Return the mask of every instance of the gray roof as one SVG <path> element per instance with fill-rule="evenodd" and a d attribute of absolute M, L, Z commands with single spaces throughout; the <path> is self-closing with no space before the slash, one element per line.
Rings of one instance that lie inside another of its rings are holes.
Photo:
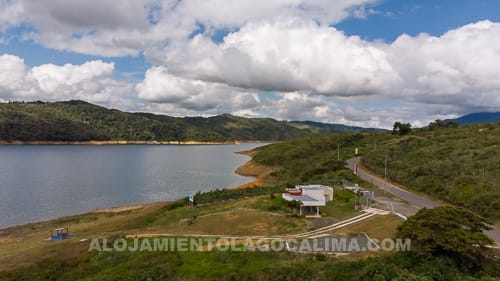
<path fill-rule="evenodd" d="M 299 185 L 295 187 L 309 190 L 326 190 L 331 189 L 331 187 L 322 185 Z"/>
<path fill-rule="evenodd" d="M 306 195 L 287 195 L 298 201 L 320 201 L 316 199 Z"/>

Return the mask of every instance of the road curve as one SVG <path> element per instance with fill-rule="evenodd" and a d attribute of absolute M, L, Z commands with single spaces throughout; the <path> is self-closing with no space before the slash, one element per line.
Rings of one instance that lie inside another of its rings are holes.
<path fill-rule="evenodd" d="M 375 185 L 381 189 L 393 194 L 402 199 L 407 201 L 410 204 L 416 207 L 421 208 L 434 208 L 442 205 L 439 203 L 412 193 L 397 186 L 388 182 L 385 184 L 384 178 L 377 175 L 371 173 L 358 165 L 362 157 L 357 157 L 347 160 L 346 163 L 348 164 L 345 166 L 354 171 L 354 167 L 356 167 L 357 175 L 361 178 Z M 495 241 L 497 245 L 500 245 L 500 229 L 490 226 L 493 230 L 484 231 L 491 239 Z"/>

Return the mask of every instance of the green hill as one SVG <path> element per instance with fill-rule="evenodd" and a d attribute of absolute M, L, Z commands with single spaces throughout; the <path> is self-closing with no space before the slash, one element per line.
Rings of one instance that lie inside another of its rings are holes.
<path fill-rule="evenodd" d="M 261 164 L 282 167 L 272 174 L 277 182 L 294 184 L 303 183 L 329 183 L 344 178 L 351 179 L 352 173 L 342 169 L 344 161 L 354 156 L 356 146 L 363 157 L 363 165 L 383 176 L 385 155 L 388 154 L 388 178 L 392 181 L 453 204 L 465 207 L 485 217 L 496 220 L 500 220 L 500 123 L 467 125 L 460 127 L 443 127 L 432 129 L 418 129 L 405 136 L 393 135 L 387 132 L 339 133 L 306 136 L 288 141 L 259 148 L 254 160 Z"/>
<path fill-rule="evenodd" d="M 92 140 L 101 141 L 107 140 L 142 141 L 222 141 L 283 140 L 318 132 L 332 131 L 332 128 L 322 128 L 311 125 L 298 126 L 294 123 L 266 118 L 248 118 L 238 117 L 227 114 L 207 118 L 199 117 L 190 117 L 182 118 L 146 113 L 128 113 L 113 109 L 109 109 L 82 101 L 74 100 L 75 101 L 57 102 L 51 103 L 39 102 L 23 103 L 25 102 L 0 103 L 0 140 L 7 141 L 88 141 Z"/>
<path fill-rule="evenodd" d="M 321 123 L 322 122 L 308 121 L 293 121 L 290 123 L 299 127 L 304 126 L 308 127 L 317 128 L 319 132 L 320 131 L 339 132 L 351 132 L 372 131 L 378 131 L 381 129 L 373 128 L 366 128 L 354 126 L 349 126 L 341 124 Z"/>
<path fill-rule="evenodd" d="M 435 130 L 419 130 L 408 135 L 390 139 L 376 149 L 367 151 L 363 158 L 363 164 L 378 173 L 383 175 L 385 154 L 388 154 L 388 175 L 391 180 L 438 198 L 444 201 L 471 209 L 481 215 L 496 220 L 500 219 L 500 123 L 470 125 L 454 128 L 442 128 Z"/>

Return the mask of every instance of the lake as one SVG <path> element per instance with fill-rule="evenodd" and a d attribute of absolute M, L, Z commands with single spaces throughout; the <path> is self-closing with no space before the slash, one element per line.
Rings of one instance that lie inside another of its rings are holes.
<path fill-rule="evenodd" d="M 249 160 L 248 156 L 233 153 L 251 149 L 264 144 L 258 143 L 246 143 L 237 145 L 50 145 L 9 145 L 0 146 L 0 228 L 8 226 L 87 212 L 97 209 L 127 204 L 173 200 L 201 191 L 231 187 L 251 181 L 254 178 L 239 176 L 233 172 L 238 166 Z"/>

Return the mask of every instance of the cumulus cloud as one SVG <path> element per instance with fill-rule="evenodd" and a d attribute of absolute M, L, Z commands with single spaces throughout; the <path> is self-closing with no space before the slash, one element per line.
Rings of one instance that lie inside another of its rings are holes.
<path fill-rule="evenodd" d="M 500 82 L 495 77 L 500 69 L 500 24 L 487 21 L 470 24 L 448 32 L 440 37 L 424 34 L 414 37 L 402 35 L 394 43 L 371 42 L 363 40 L 356 36 L 347 36 L 334 28 L 309 21 L 287 19 L 270 22 L 251 23 L 224 38 L 223 42 L 217 45 L 201 34 L 187 42 L 174 44 L 166 49 L 162 62 L 175 75 L 221 83 L 243 88 L 283 92 L 306 92 L 328 96 L 347 97 L 373 95 L 423 103 L 438 104 L 452 103 L 465 107 L 498 106 L 500 102 Z"/>
<path fill-rule="evenodd" d="M 113 80 L 114 64 L 100 61 L 90 61 L 80 65 L 76 65 L 68 64 L 61 66 L 50 64 L 46 64 L 30 68 L 25 64 L 23 59 L 9 54 L 0 55 L 0 98 L 6 100 L 10 99 L 17 100 L 47 100 L 52 101 L 74 99 L 81 99 L 102 104 L 112 104 L 125 105 L 122 96 L 132 92 L 132 85 L 127 82 Z"/>
<path fill-rule="evenodd" d="M 24 19 L 24 11 L 22 3 L 14 0 L 0 0 L 0 32 L 4 32 L 8 28 L 20 24 Z"/>
<path fill-rule="evenodd" d="M 500 105 L 500 82 L 496 77 L 500 70 L 500 23 L 494 23 L 490 21 L 480 21 L 448 32 L 438 37 L 422 34 L 416 37 L 405 35 L 400 36 L 396 41 L 389 46 L 390 58 L 391 63 L 402 77 L 402 83 L 398 86 L 399 92 L 393 92 L 391 97 L 431 104 L 452 104 L 463 107 L 486 107 Z"/>
<path fill-rule="evenodd" d="M 165 67 L 160 66 L 149 69 L 146 73 L 144 81 L 136 85 L 136 90 L 140 98 L 146 101 L 156 103 L 172 104 L 184 109 L 201 112 L 214 112 L 216 113 L 229 112 L 255 107 L 259 105 L 259 98 L 257 93 L 228 86 L 224 84 L 207 82 L 182 78 L 171 75 Z"/>
<path fill-rule="evenodd" d="M 305 93 L 293 92 L 280 94 L 280 99 L 273 104 L 272 106 L 277 108 L 280 117 L 287 120 L 325 120 L 331 117 L 330 107 L 328 103 L 324 98 L 317 96 L 312 96 Z"/>
<path fill-rule="evenodd" d="M 353 8 L 377 2 L 376 0 L 342 0 L 338 1 L 322 0 L 280 0 L 258 1 L 236 1 L 214 0 L 209 1 L 203 0 L 190 0 L 188 1 L 181 1 L 174 11 L 177 14 L 186 15 L 196 21 L 205 25 L 209 28 L 223 28 L 238 27 L 250 22 L 265 19 L 274 18 L 277 14 L 281 17 L 296 17 L 314 20 L 323 24 L 334 24 L 348 17 L 355 9 Z"/>
<path fill-rule="evenodd" d="M 198 85 L 216 85 L 252 91 L 276 91 L 279 100 L 237 112 L 252 116 L 256 112 L 269 112 L 269 108 L 275 108 L 275 117 L 286 119 L 308 119 L 351 124 L 389 127 L 394 120 L 405 120 L 424 125 L 434 118 L 475 111 L 499 109 L 500 103 L 500 80 L 495 78 L 500 71 L 500 24 L 486 21 L 469 24 L 438 36 L 423 34 L 413 37 L 404 34 L 391 43 L 366 41 L 356 36 L 347 36 L 335 28 L 299 19 L 282 19 L 250 23 L 230 34 L 218 45 L 201 33 L 188 41 L 178 41 L 156 54 L 155 59 L 169 69 L 169 79 L 162 80 L 169 85 L 182 85 L 184 89 Z M 386 100 L 387 106 L 366 106 L 377 100 Z M 357 103 L 356 107 L 350 106 L 335 106 L 340 99 L 344 104 Z M 191 89 L 183 94 L 196 92 Z M 228 98 L 233 94 L 226 90 Z M 160 98 L 153 102 L 162 102 Z"/>
<path fill-rule="evenodd" d="M 36 86 L 35 81 L 27 77 L 29 71 L 27 67 L 24 63 L 24 60 L 16 56 L 6 54 L 1 56 L 0 57 L 0 97 L 4 98 L 8 98 L 16 96 L 22 97 L 29 96 L 33 95 L 35 91 Z"/>
<path fill-rule="evenodd" d="M 1 0 L 0 31 L 24 23 L 31 25 L 35 31 L 25 36 L 51 48 L 87 54 L 113 56 L 136 55 L 143 51 L 163 46 L 165 42 L 188 38 L 202 26 L 207 34 L 220 29 L 236 29 L 248 22 L 274 17 L 278 15 L 285 17 L 291 16 L 310 19 L 326 24 L 336 23 L 354 13 L 352 8 L 376 2 L 376 0 L 344 0 L 340 1 L 318 0 L 279 0 L 257 1 L 246 0 L 238 1 L 210 0 L 123 0 L 119 1 L 109 0 L 75 0 L 69 5 L 63 0 L 34 1 L 30 0 Z"/>
<path fill-rule="evenodd" d="M 397 82 L 399 77 L 387 59 L 386 51 L 379 44 L 366 42 L 355 36 L 349 37 L 332 27 L 319 25 L 314 22 L 295 19 L 289 19 L 270 22 L 262 22 L 249 24 L 224 38 L 224 42 L 215 47 L 200 35 L 185 44 L 178 44 L 168 49 L 163 63 L 169 67 L 173 73 L 192 77 L 200 73 L 196 78 L 205 79 L 226 83 L 233 86 L 272 91 L 308 91 L 328 95 L 346 96 L 371 94 L 391 90 L 387 87 Z"/>

